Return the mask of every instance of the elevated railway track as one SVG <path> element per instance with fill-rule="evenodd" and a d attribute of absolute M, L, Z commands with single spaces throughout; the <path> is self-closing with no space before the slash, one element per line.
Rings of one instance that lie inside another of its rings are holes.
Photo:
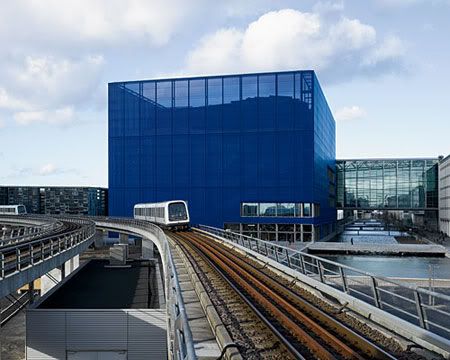
<path fill-rule="evenodd" d="M 244 256 L 204 235 L 194 232 L 169 233 L 171 238 L 177 241 L 194 263 L 200 258 L 209 269 L 203 268 L 211 279 L 211 269 L 226 282 L 253 313 L 248 315 L 249 321 L 256 316 L 260 322 L 253 322 L 260 331 L 271 332 L 272 336 L 256 334 L 256 340 L 251 338 L 244 341 L 235 335 L 236 342 L 242 354 L 253 354 L 251 347 L 258 350 L 259 355 L 266 353 L 265 358 L 273 358 L 272 349 L 281 357 L 304 359 L 385 359 L 408 358 L 395 343 L 379 334 L 363 334 L 351 328 L 346 324 L 329 315 L 310 300 L 305 298 L 292 286 L 288 286 L 262 266 L 248 259 Z M 279 340 L 278 346 L 273 340 L 273 336 Z M 262 342 L 261 338 L 265 338 L 266 346 Z M 369 337 L 377 338 L 377 343 Z M 247 359 L 253 356 L 242 356 Z M 259 323 L 266 324 L 263 328 Z M 232 334 L 235 331 L 230 326 Z"/>

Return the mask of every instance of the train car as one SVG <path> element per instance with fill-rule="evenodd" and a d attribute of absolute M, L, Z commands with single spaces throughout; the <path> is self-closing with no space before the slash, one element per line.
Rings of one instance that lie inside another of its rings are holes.
<path fill-rule="evenodd" d="M 0 215 L 22 215 L 27 214 L 26 207 L 23 205 L 0 205 Z"/>
<path fill-rule="evenodd" d="M 172 200 L 174 201 L 169 201 L 157 203 L 150 203 L 136 204 L 134 207 L 134 219 L 146 220 L 156 224 L 164 228 L 174 230 L 184 230 L 189 229 L 190 219 L 187 203 L 182 200 Z"/>

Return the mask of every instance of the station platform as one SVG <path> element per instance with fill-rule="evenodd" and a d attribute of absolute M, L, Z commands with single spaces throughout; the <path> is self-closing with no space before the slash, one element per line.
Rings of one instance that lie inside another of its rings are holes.
<path fill-rule="evenodd" d="M 416 244 L 353 244 L 346 242 L 316 242 L 306 246 L 304 250 L 312 254 L 340 254 L 363 255 L 403 256 L 446 257 L 447 249 L 440 245 Z"/>

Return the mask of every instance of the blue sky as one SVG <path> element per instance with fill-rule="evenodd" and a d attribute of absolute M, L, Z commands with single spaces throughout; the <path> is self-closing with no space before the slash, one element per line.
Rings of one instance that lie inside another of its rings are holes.
<path fill-rule="evenodd" d="M 84 185 L 107 186 L 107 82 L 173 76 L 299 69 L 315 69 L 337 122 L 337 158 L 386 157 L 431 157 L 450 153 L 450 21 L 450 0 L 417 0 L 277 1 L 137 0 L 18 0 L 0 3 L 0 164 L 0 184 L 47 185 Z"/>

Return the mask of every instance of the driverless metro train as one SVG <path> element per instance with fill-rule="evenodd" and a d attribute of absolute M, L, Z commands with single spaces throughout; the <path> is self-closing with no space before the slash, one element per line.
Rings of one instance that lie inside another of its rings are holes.
<path fill-rule="evenodd" d="M 174 201 L 169 201 L 157 203 L 150 203 L 136 204 L 134 207 L 134 218 L 137 219 L 150 221 L 162 227 L 167 229 L 180 230 L 189 229 L 190 220 L 187 203 L 182 200 L 172 200 Z"/>
<path fill-rule="evenodd" d="M 26 207 L 23 205 L 0 205 L 0 215 L 22 215 L 27 214 Z"/>

